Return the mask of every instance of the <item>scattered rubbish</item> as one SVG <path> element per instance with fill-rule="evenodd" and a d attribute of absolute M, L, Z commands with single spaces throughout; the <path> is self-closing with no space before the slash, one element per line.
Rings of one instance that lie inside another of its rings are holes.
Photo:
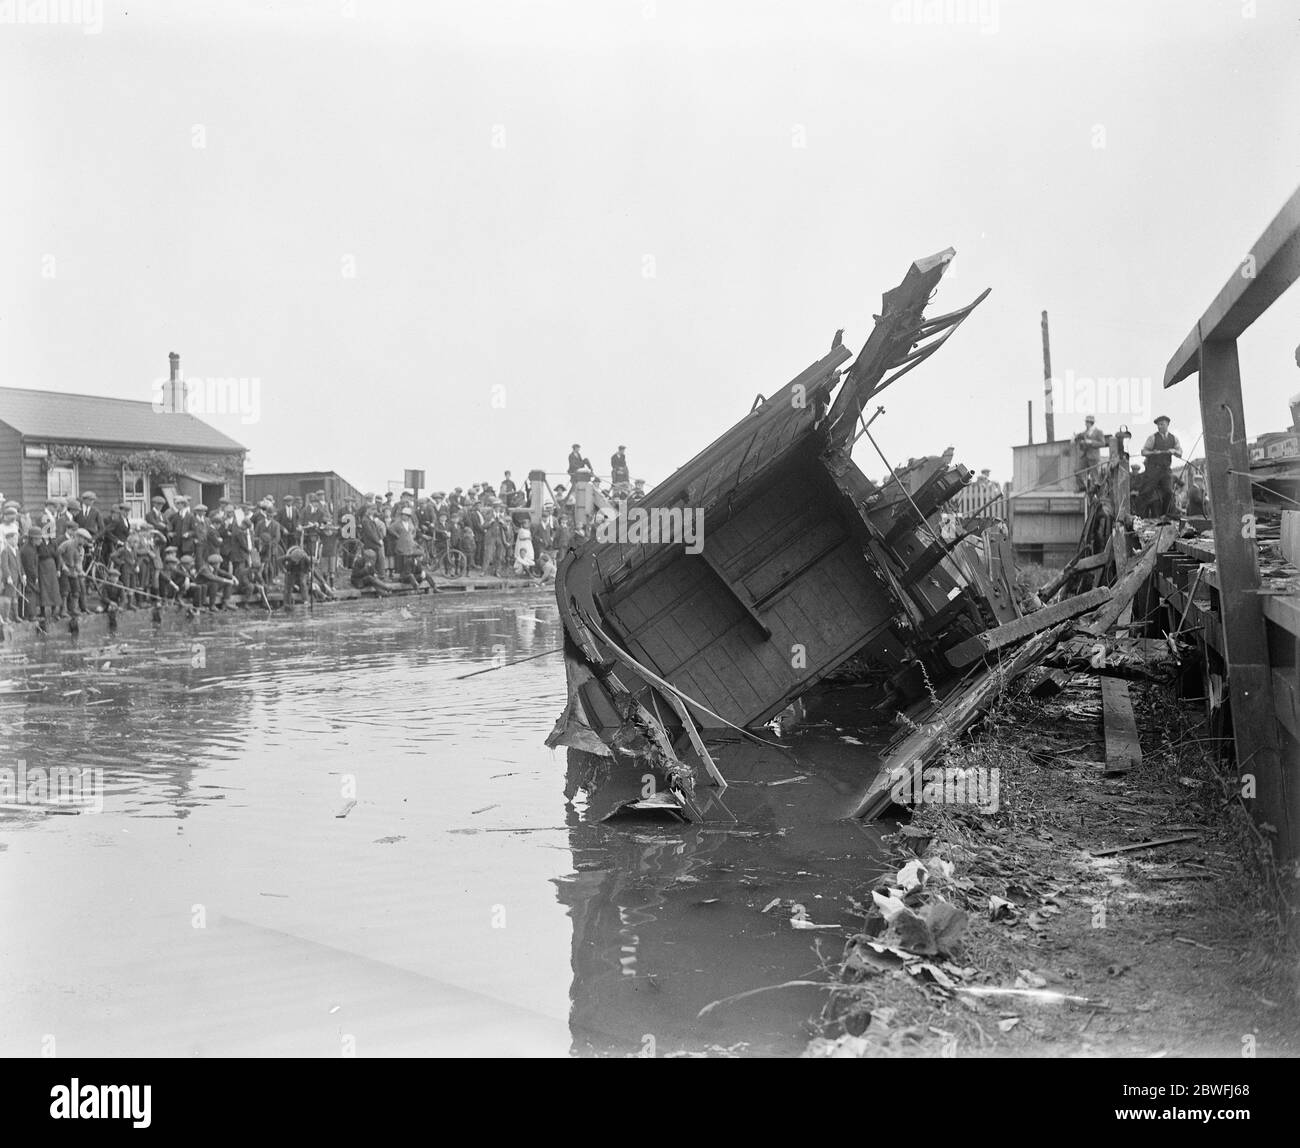
<path fill-rule="evenodd" d="M 1013 917 L 1017 910 L 1015 903 L 1007 899 L 994 895 L 989 896 L 989 920 L 996 920 Z"/>
<path fill-rule="evenodd" d="M 1104 1002 L 1053 990 L 1029 988 L 1002 988 L 990 986 L 959 986 L 956 991 L 970 996 L 981 997 L 1011 996 L 1042 1004 L 1068 1004 L 1102 1010 L 1109 1009 L 1109 1005 Z"/>
<path fill-rule="evenodd" d="M 790 922 L 792 928 L 802 930 L 838 929 L 842 926 L 835 924 L 816 924 L 808 919 L 806 907 L 801 904 L 793 904 Z"/>
<path fill-rule="evenodd" d="M 357 800 L 353 799 L 346 802 L 339 812 L 335 814 L 335 818 L 345 818 L 357 804 Z"/>

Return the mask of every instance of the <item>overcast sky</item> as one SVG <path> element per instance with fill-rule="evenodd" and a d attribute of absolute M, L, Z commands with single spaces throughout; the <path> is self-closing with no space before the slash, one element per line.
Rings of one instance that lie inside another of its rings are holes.
<path fill-rule="evenodd" d="M 573 440 L 606 472 L 613 447 L 626 442 L 633 474 L 655 483 L 827 350 L 837 326 L 856 351 L 880 302 L 913 260 L 952 245 L 958 254 L 934 307 L 949 311 L 990 285 L 992 294 L 940 353 L 886 394 L 877 437 L 892 461 L 955 446 L 958 460 L 1006 478 L 1033 399 L 1036 440 L 1044 434 L 1039 312 L 1050 311 L 1054 373 L 1063 378 L 1138 378 L 1136 410 L 1097 412 L 1103 430 L 1125 421 L 1145 435 L 1154 414 L 1169 412 L 1186 448 L 1199 434 L 1195 381 L 1161 392 L 1164 364 L 1300 179 L 1300 8 L 1284 0 L 924 3 L 613 0 L 561 3 L 154 3 L 134 0 L 85 9 L 83 24 L 1 23 L 0 356 L 4 384 L 149 400 L 173 349 L 194 379 L 258 379 L 256 410 L 210 420 L 251 449 L 248 471 L 331 469 L 370 490 L 421 466 L 435 488 L 562 467 Z M 1299 391 L 1300 295 L 1292 291 L 1241 343 L 1250 433 L 1288 426 L 1287 397 Z M 1080 411 L 1058 414 L 1058 438 L 1082 426 Z M 857 462 L 874 478 L 884 468 L 859 448 Z"/>

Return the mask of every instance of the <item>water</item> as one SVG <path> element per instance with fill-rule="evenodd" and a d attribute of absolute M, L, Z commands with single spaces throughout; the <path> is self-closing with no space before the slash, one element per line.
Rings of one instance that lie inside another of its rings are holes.
<path fill-rule="evenodd" d="M 741 742 L 722 745 L 715 756 L 731 784 L 724 801 L 737 820 L 701 826 L 600 823 L 582 780 L 585 758 L 542 746 L 565 700 L 560 654 L 458 681 L 469 670 L 559 647 L 562 633 L 551 598 L 474 595 L 354 604 L 295 618 L 203 617 L 181 634 L 132 629 L 114 644 L 59 639 L 0 657 L 0 740 L 6 765 L 103 767 L 103 812 L 0 807 L 0 1053 L 73 1056 L 606 1055 L 693 1053 L 797 1054 L 826 993 L 816 989 L 779 989 L 696 1014 L 719 997 L 820 973 L 817 946 L 834 958 L 858 919 L 851 906 L 878 872 L 874 832 L 840 817 L 877 766 L 873 749 L 828 726 L 786 737 L 794 756 Z M 839 926 L 823 932 L 791 928 L 789 901 L 805 903 L 809 920 Z"/>

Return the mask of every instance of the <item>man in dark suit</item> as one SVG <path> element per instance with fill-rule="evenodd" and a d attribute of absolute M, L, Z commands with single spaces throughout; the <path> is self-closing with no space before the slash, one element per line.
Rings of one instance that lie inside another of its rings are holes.
<path fill-rule="evenodd" d="M 103 550 L 110 553 L 116 548 L 126 543 L 131 531 L 129 519 L 129 507 L 125 504 L 118 504 L 112 511 L 101 531 L 103 539 Z M 95 537 L 94 528 L 83 525 Z M 82 519 L 88 518 L 91 511 L 85 511 Z"/>
<path fill-rule="evenodd" d="M 283 505 L 277 517 L 281 530 L 282 542 L 286 548 L 301 544 L 303 533 L 303 513 L 296 505 L 296 498 L 291 494 L 283 496 Z"/>
<path fill-rule="evenodd" d="M 146 524 L 151 528 L 165 535 L 171 535 L 170 525 L 171 512 L 167 509 L 165 499 L 161 496 L 154 496 L 151 500 L 151 505 L 145 516 Z"/>
<path fill-rule="evenodd" d="M 360 545 L 362 550 L 370 550 L 375 553 L 377 562 L 382 560 L 385 550 L 386 524 L 370 503 L 363 503 L 360 509 L 361 518 L 359 523 Z M 387 571 L 381 569 L 381 574 Z"/>
<path fill-rule="evenodd" d="M 611 458 L 611 477 L 612 493 L 616 496 L 627 494 L 630 477 L 630 472 L 625 453 L 626 447 L 620 444 L 617 451 Z"/>
<path fill-rule="evenodd" d="M 221 554 L 238 586 L 238 592 L 246 598 L 249 592 L 248 573 L 252 556 L 256 551 L 254 542 L 251 516 L 231 521 L 225 533 Z"/>
<path fill-rule="evenodd" d="M 594 470 L 590 461 L 582 455 L 579 443 L 573 443 L 567 467 L 571 484 L 577 472 L 584 469 L 590 471 Z"/>
<path fill-rule="evenodd" d="M 181 496 L 176 499 L 176 510 L 172 520 L 171 545 L 176 548 L 179 556 L 193 556 L 196 551 L 195 515 L 190 508 L 188 498 Z"/>
<path fill-rule="evenodd" d="M 107 552 L 111 549 L 112 543 L 105 540 L 106 518 L 97 506 L 97 496 L 92 490 L 82 493 L 80 510 L 74 514 L 77 526 L 87 530 L 91 535 L 92 540 L 89 547 L 96 558 L 105 561 Z"/>

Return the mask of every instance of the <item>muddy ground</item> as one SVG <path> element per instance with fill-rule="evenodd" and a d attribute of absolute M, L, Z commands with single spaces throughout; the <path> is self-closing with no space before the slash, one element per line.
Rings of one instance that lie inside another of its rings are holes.
<path fill-rule="evenodd" d="M 1197 705 L 1174 702 L 1170 686 L 1133 683 L 1132 692 L 1143 752 L 1142 765 L 1123 777 L 1105 778 L 1098 678 L 1077 673 L 1063 694 L 1043 702 L 1023 692 L 1003 702 L 974 734 L 947 748 L 948 766 L 999 769 L 998 810 L 986 813 L 969 804 L 922 804 L 892 840 L 899 871 L 916 858 L 924 862 L 874 886 L 909 890 L 902 914 L 887 890 L 862 890 L 863 932 L 849 941 L 835 973 L 842 991 L 829 992 L 808 1056 L 1102 1057 L 1288 1057 L 1300 1052 L 1296 949 L 1284 895 L 1295 905 L 1295 873 L 1280 874 L 1264 861 L 1263 839 L 1219 767 Z M 1097 851 L 1169 837 L 1187 838 L 1176 843 L 1097 857 Z M 965 913 L 964 920 L 929 908 L 941 901 Z M 1016 988 L 1013 994 L 987 994 L 990 988 Z M 911 910 L 930 919 L 918 926 Z"/>

